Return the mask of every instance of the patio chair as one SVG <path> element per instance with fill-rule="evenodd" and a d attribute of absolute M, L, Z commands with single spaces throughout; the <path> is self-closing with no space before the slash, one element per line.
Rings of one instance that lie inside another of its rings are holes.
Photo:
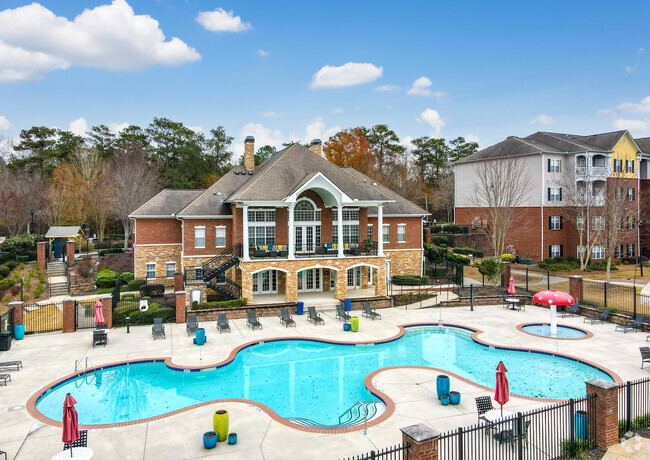
<path fill-rule="evenodd" d="M 75 441 L 71 443 L 64 443 L 63 451 L 71 448 L 82 447 L 87 447 L 87 436 L 88 430 L 79 430 L 79 432 L 80 438 Z"/>
<path fill-rule="evenodd" d="M 650 365 L 650 347 L 640 347 L 642 362 L 641 368 L 643 368 L 645 363 L 649 363 Z"/>
<path fill-rule="evenodd" d="M 15 366 L 17 371 L 19 371 L 22 366 L 23 368 L 22 361 L 18 360 L 13 361 L 1 362 L 0 363 L 0 368 L 7 368 Z"/>
<path fill-rule="evenodd" d="M 218 313 L 217 327 L 220 333 L 224 331 L 231 332 L 229 322 L 227 319 L 226 313 L 220 313 L 219 315 Z"/>
<path fill-rule="evenodd" d="M 247 319 L 246 324 L 254 330 L 257 326 L 261 329 L 263 329 L 262 325 L 258 319 L 256 317 L 256 313 L 254 309 L 250 309 L 248 310 L 247 311 Z"/>
<path fill-rule="evenodd" d="M 308 321 L 313 321 L 315 325 L 322 324 L 324 325 L 324 321 L 322 317 L 316 311 L 315 307 L 311 306 L 309 307 L 308 308 Z"/>
<path fill-rule="evenodd" d="M 370 307 L 369 302 L 364 302 L 362 303 L 363 311 L 362 315 L 370 317 L 373 321 L 377 318 L 381 319 L 381 315 L 375 311 L 373 311 Z"/>
<path fill-rule="evenodd" d="M 349 321 L 351 318 L 349 314 L 345 311 L 345 308 L 343 304 L 338 304 L 336 307 L 337 312 L 336 313 L 336 318 L 338 319 L 342 319 L 345 321 Z"/>
<path fill-rule="evenodd" d="M 103 330 L 93 330 L 93 338 L 92 345 L 93 349 L 96 345 L 101 345 L 106 346 L 106 345 L 108 341 L 108 334 Z"/>
<path fill-rule="evenodd" d="M 197 321 L 197 316 L 195 315 L 188 315 L 187 319 L 186 330 L 188 336 L 193 333 L 198 329 L 199 325 Z"/>
<path fill-rule="evenodd" d="M 152 328 L 152 333 L 154 340 L 158 337 L 163 337 L 163 339 L 166 339 L 165 333 L 165 329 L 163 323 L 163 318 L 154 318 L 154 322 Z"/>
<path fill-rule="evenodd" d="M 520 311 L 523 309 L 525 312 L 525 308 L 529 298 L 523 297 L 521 298 L 520 298 L 518 303 L 516 304 L 515 305 L 518 311 Z"/>
<path fill-rule="evenodd" d="M 508 302 L 507 304 L 506 299 L 508 299 L 510 297 L 509 294 L 502 294 L 502 307 L 504 308 L 508 308 Z"/>
<path fill-rule="evenodd" d="M 601 315 L 597 317 L 586 318 L 585 317 L 583 322 L 588 322 L 593 325 L 593 324 L 598 323 L 604 323 L 609 317 L 611 313 L 611 311 L 609 308 L 605 308 L 601 313 Z"/>
<path fill-rule="evenodd" d="M 282 324 L 284 324 L 286 328 L 287 327 L 291 326 L 296 327 L 296 324 L 292 317 L 289 313 L 288 308 L 281 308 L 281 313 L 279 317 Z"/>
<path fill-rule="evenodd" d="M 634 321 L 630 324 L 622 325 L 618 325 L 615 327 L 615 331 L 622 330 L 625 334 L 629 331 L 633 331 L 637 332 L 641 330 L 645 319 L 643 315 L 637 315 Z"/>
<path fill-rule="evenodd" d="M 106 329 L 107 327 L 107 323 L 100 323 L 96 325 L 96 329 Z"/>
<path fill-rule="evenodd" d="M 560 314 L 561 318 L 568 317 L 578 316 L 580 305 L 578 302 L 575 302 L 573 306 L 568 310 L 561 313 Z"/>
<path fill-rule="evenodd" d="M 0 374 L 0 380 L 2 380 L 5 387 L 7 385 L 7 381 L 11 381 L 11 377 L 10 374 Z"/>
<path fill-rule="evenodd" d="M 531 421 L 525 421 L 522 429 L 520 434 L 518 427 L 518 420 L 513 420 L 512 422 L 513 428 L 502 431 L 493 435 L 494 438 L 501 444 L 506 443 L 510 443 L 513 450 L 514 450 L 516 442 L 517 444 L 520 438 L 523 446 L 527 447 L 527 435 Z"/>
<path fill-rule="evenodd" d="M 487 423 L 491 423 L 482 415 L 490 410 L 494 410 L 494 405 L 493 407 L 491 396 L 481 396 L 475 398 L 477 408 L 478 416 L 478 423 L 483 421 Z"/>

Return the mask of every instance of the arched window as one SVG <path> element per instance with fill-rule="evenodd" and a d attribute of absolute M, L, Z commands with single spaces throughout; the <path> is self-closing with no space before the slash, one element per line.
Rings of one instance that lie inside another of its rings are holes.
<path fill-rule="evenodd" d="M 295 204 L 294 219 L 295 221 L 304 222 L 309 222 L 320 221 L 321 217 L 320 210 L 316 210 L 314 203 L 308 199 L 301 199 Z"/>

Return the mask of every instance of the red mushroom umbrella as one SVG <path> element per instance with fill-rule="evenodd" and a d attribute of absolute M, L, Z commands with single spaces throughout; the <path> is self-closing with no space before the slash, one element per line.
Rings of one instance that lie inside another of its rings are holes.
<path fill-rule="evenodd" d="M 103 314 L 102 308 L 103 306 L 99 299 L 96 303 L 95 306 L 95 311 L 96 309 L 94 321 L 97 325 L 104 323 L 105 321 Z"/>
<path fill-rule="evenodd" d="M 497 370 L 496 377 L 495 401 L 499 403 L 501 407 L 501 415 L 503 415 L 503 405 L 509 401 L 509 383 L 506 375 L 507 369 L 502 361 L 500 361 L 496 369 Z"/>
<path fill-rule="evenodd" d="M 511 276 L 509 280 L 509 286 L 507 290 L 507 293 L 511 295 L 515 295 L 516 294 L 515 283 L 514 277 Z"/>
<path fill-rule="evenodd" d="M 550 328 L 551 335 L 557 335 L 557 313 L 556 306 L 567 306 L 575 304 L 575 299 L 569 294 L 563 291 L 551 290 L 547 290 L 545 291 L 540 291 L 533 296 L 533 301 L 542 305 L 549 305 L 551 309 Z"/>
<path fill-rule="evenodd" d="M 76 410 L 74 407 L 76 400 L 72 397 L 70 393 L 67 393 L 64 403 L 63 410 L 63 418 L 62 422 L 63 426 L 63 432 L 62 441 L 65 443 L 72 443 L 79 439 L 80 436 L 78 428 L 78 415 Z M 72 458 L 72 447 L 70 451 Z"/>

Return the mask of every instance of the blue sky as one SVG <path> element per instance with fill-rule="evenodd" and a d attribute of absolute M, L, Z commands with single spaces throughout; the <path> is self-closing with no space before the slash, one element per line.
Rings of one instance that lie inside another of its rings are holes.
<path fill-rule="evenodd" d="M 524 136 L 539 129 L 584 134 L 627 128 L 636 136 L 650 136 L 650 33 L 638 19 L 650 17 L 649 2 L 499 2 L 357 2 L 148 0 L 46 1 L 35 2 L 4 0 L 0 3 L 0 137 L 11 138 L 35 124 L 78 130 L 102 123 L 118 128 L 125 123 L 146 126 L 154 116 L 167 117 L 204 130 L 221 125 L 236 138 L 235 152 L 241 153 L 243 137 L 252 133 L 260 144 L 326 137 L 341 128 L 386 123 L 405 139 L 426 135 L 479 139 L 482 148 L 511 135 Z"/>

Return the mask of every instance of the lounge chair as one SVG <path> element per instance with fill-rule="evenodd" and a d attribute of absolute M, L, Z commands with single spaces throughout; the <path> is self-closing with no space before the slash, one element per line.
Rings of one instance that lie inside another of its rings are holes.
<path fill-rule="evenodd" d="M 22 361 L 17 360 L 15 361 L 0 362 L 0 368 L 7 368 L 15 366 L 17 371 L 19 371 L 22 366 L 23 368 Z"/>
<path fill-rule="evenodd" d="M 650 347 L 640 347 L 642 362 L 641 368 L 643 368 L 645 363 L 649 363 L 650 365 Z"/>
<path fill-rule="evenodd" d="M 608 308 L 604 308 L 599 317 L 584 318 L 584 323 L 588 322 L 591 324 L 599 323 L 603 323 L 607 320 L 611 313 L 611 310 Z"/>
<path fill-rule="evenodd" d="M 227 319 L 226 313 L 220 313 L 219 315 L 218 313 L 217 327 L 220 333 L 224 331 L 226 331 L 230 333 L 231 331 L 229 323 Z"/>
<path fill-rule="evenodd" d="M 475 398 L 478 415 L 478 420 L 479 424 L 482 421 L 487 423 L 491 423 L 482 415 L 491 410 L 495 409 L 494 408 L 491 397 L 489 396 L 481 396 Z"/>
<path fill-rule="evenodd" d="M 502 304 L 503 308 L 508 308 L 508 302 L 507 304 L 506 299 L 508 299 L 510 297 L 509 294 L 502 294 Z"/>
<path fill-rule="evenodd" d="M 324 321 L 322 317 L 316 311 L 315 307 L 311 306 L 309 307 L 308 308 L 308 321 L 313 321 L 315 325 L 322 324 L 324 325 Z"/>
<path fill-rule="evenodd" d="M 291 326 L 296 327 L 296 324 L 292 317 L 289 313 L 288 308 L 281 308 L 281 313 L 279 317 L 282 324 L 284 324 L 286 328 L 287 327 Z"/>
<path fill-rule="evenodd" d="M 158 337 L 162 336 L 165 340 L 166 338 L 165 333 L 165 329 L 163 323 L 163 318 L 154 318 L 154 322 L 152 328 L 152 333 L 154 340 Z"/>
<path fill-rule="evenodd" d="M 188 336 L 193 333 L 197 330 L 199 326 L 198 324 L 196 315 L 188 315 L 187 319 L 186 330 Z"/>
<path fill-rule="evenodd" d="M 373 311 L 370 307 L 369 302 L 364 302 L 362 303 L 363 311 L 362 315 L 370 317 L 373 321 L 377 318 L 381 319 L 381 315 L 375 311 Z"/>
<path fill-rule="evenodd" d="M 338 319 L 342 319 L 345 321 L 349 321 L 351 318 L 349 314 L 345 311 L 345 308 L 343 304 L 338 304 L 336 307 L 337 312 L 336 314 L 336 318 Z"/>
<path fill-rule="evenodd" d="M 254 330 L 257 326 L 261 329 L 263 329 L 262 325 L 258 319 L 256 317 L 256 313 L 254 309 L 251 309 L 247 311 L 247 319 L 246 324 Z"/>
<path fill-rule="evenodd" d="M 643 315 L 637 315 L 634 321 L 630 324 L 622 325 L 618 325 L 615 327 L 615 331 L 622 330 L 625 334 L 629 331 L 633 331 L 637 332 L 641 330 L 645 319 Z"/>
<path fill-rule="evenodd" d="M 93 349 L 96 345 L 101 345 L 105 346 L 107 344 L 108 340 L 108 334 L 103 330 L 93 330 L 93 338 L 92 345 Z"/>
<path fill-rule="evenodd" d="M 63 450 L 66 450 L 72 448 L 83 447 L 87 447 L 87 435 L 88 431 L 86 430 L 79 430 L 79 439 L 78 439 L 72 443 L 64 443 L 64 447 Z"/>
<path fill-rule="evenodd" d="M 9 381 L 11 381 L 11 377 L 10 374 L 0 374 L 0 381 L 1 379 L 6 387 L 7 383 L 7 379 Z"/>
<path fill-rule="evenodd" d="M 578 302 L 575 302 L 572 307 L 568 310 L 561 313 L 560 314 L 561 318 L 568 317 L 578 316 L 580 305 Z"/>

